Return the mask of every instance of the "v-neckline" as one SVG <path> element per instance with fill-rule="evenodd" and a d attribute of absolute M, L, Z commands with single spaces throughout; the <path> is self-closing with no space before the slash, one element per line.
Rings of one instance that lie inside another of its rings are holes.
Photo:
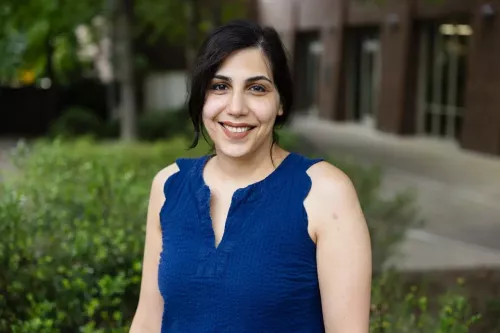
<path fill-rule="evenodd" d="M 274 170 L 261 180 L 250 184 L 244 187 L 236 189 L 232 194 L 231 199 L 224 223 L 222 235 L 218 244 L 216 244 L 215 233 L 211 211 L 211 201 L 212 191 L 205 181 L 204 172 L 206 166 L 209 160 L 215 156 L 215 154 L 205 156 L 201 159 L 198 168 L 196 168 L 196 175 L 198 187 L 196 195 L 200 216 L 200 222 L 206 245 L 210 250 L 217 252 L 230 250 L 236 240 L 231 238 L 231 235 L 235 233 L 234 227 L 232 221 L 231 216 L 244 199 L 248 201 L 253 201 L 259 197 L 259 193 L 266 187 L 270 190 L 277 182 L 281 173 L 291 162 L 296 153 L 290 152 L 288 154 Z"/>

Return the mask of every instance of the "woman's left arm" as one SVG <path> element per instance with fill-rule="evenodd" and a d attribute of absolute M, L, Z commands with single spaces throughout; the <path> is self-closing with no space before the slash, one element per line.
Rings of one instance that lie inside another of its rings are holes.
<path fill-rule="evenodd" d="M 356 191 L 350 179 L 342 171 L 324 161 L 310 168 L 309 172 L 312 182 L 311 191 L 304 204 L 308 212 L 310 229 L 314 236 L 317 248 L 317 265 L 326 333 L 368 333 L 369 329 L 370 306 L 372 267 L 371 244 L 368 228 L 358 198 Z"/>

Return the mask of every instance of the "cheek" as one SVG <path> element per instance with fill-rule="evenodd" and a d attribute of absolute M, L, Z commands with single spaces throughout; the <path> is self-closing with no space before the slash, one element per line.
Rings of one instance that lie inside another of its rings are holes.
<path fill-rule="evenodd" d="M 205 122 L 209 122 L 214 120 L 214 119 L 220 112 L 224 110 L 226 104 L 226 100 L 225 96 L 210 95 L 212 96 L 208 96 L 205 102 L 203 109 L 203 118 Z"/>
<path fill-rule="evenodd" d="M 278 113 L 279 106 L 275 100 L 271 99 L 256 99 L 249 102 L 249 106 L 260 123 L 263 124 L 274 123 L 275 118 L 277 117 Z"/>

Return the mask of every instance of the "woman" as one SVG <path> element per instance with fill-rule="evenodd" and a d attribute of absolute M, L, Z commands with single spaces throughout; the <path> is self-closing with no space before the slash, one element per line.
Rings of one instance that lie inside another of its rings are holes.
<path fill-rule="evenodd" d="M 275 30 L 244 21 L 237 21 L 226 25 L 213 32 L 202 46 L 194 68 L 189 101 L 189 110 L 196 133 L 195 145 L 203 127 L 214 144 L 214 154 L 194 159 L 182 159 L 160 171 L 153 180 L 150 198 L 140 298 L 130 333 L 200 333 L 204 332 L 259 333 L 271 332 L 288 333 L 368 333 L 371 275 L 371 248 L 365 220 L 352 184 L 347 176 L 331 164 L 285 151 L 275 141 L 275 129 L 286 121 L 291 115 L 293 89 L 285 51 Z"/>

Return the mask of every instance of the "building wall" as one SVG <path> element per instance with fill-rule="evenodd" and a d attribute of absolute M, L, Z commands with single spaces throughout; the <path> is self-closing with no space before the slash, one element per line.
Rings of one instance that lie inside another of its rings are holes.
<path fill-rule="evenodd" d="M 474 33 L 470 49 L 466 102 L 467 106 L 462 134 L 461 143 L 464 148 L 495 154 L 500 154 L 500 0 L 490 2 L 497 13 L 495 18 L 487 19 L 481 13 L 481 5 L 487 1 L 478 1 L 474 9 L 473 29 Z"/>
<path fill-rule="evenodd" d="M 406 115 L 414 113 L 413 103 L 409 103 L 409 101 L 414 101 L 414 91 L 408 89 L 407 81 L 409 83 L 410 68 L 413 64 L 410 63 L 410 47 L 412 43 L 414 35 L 414 26 L 412 21 L 413 7 L 410 1 L 393 0 L 389 2 L 383 11 L 381 30 L 381 46 L 382 44 L 381 56 L 382 62 L 377 121 L 377 127 L 382 131 L 402 134 L 405 129 L 403 125 Z M 410 117 L 406 119 L 412 120 L 415 117 Z M 409 127 L 413 127 L 412 122 Z"/>
<path fill-rule="evenodd" d="M 267 25 L 271 25 L 279 31 L 284 32 L 292 30 L 299 30 L 303 31 L 312 30 L 316 30 L 323 26 L 335 25 L 337 5 L 342 0 L 261 0 L 257 2 L 260 23 Z"/>
<path fill-rule="evenodd" d="M 442 18 L 448 16 L 453 17 L 460 16 L 464 16 L 468 17 L 473 10 L 475 4 L 475 0 L 448 0 L 432 2 L 428 0 L 415 0 L 415 16 L 421 19 L 437 19 Z"/>
<path fill-rule="evenodd" d="M 382 7 L 378 3 L 374 1 L 368 1 L 363 3 L 355 1 L 345 1 L 349 3 L 348 5 L 347 16 L 346 22 L 350 26 L 359 26 L 374 25 L 379 24 L 382 20 L 383 15 L 384 11 Z"/>
<path fill-rule="evenodd" d="M 381 52 L 382 56 L 378 111 L 376 125 L 379 130 L 399 134 L 414 134 L 417 129 L 416 104 L 417 84 L 418 26 L 424 22 L 428 22 L 453 19 L 460 21 L 471 22 L 474 33 L 470 38 L 468 65 L 468 78 L 466 88 L 466 109 L 463 119 L 462 131 L 458 140 L 464 148 L 500 155 L 500 62 L 495 59 L 500 59 L 500 0 L 445 0 L 440 3 L 433 3 L 427 0 L 387 0 L 383 6 L 371 1 L 362 2 L 354 0 L 259 0 L 259 18 L 263 23 L 275 26 L 286 39 L 289 47 L 293 48 L 296 34 L 302 31 L 316 31 L 320 33 L 324 47 L 320 74 L 318 78 L 318 103 L 321 117 L 337 120 L 346 119 L 348 104 L 346 100 L 346 75 L 345 70 L 347 62 L 345 48 L 349 43 L 349 28 L 375 26 L 380 27 Z M 486 3 L 491 3 L 497 14 L 489 23 L 481 13 L 480 7 Z"/>

